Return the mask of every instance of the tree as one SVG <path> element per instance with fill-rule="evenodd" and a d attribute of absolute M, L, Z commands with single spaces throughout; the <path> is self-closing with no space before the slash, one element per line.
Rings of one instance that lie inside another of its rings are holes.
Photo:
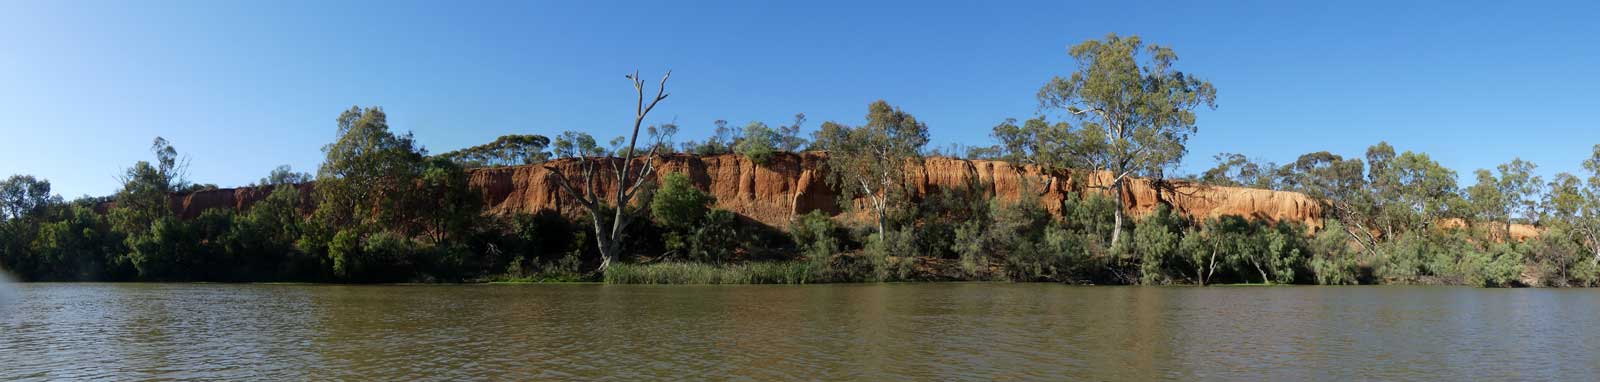
<path fill-rule="evenodd" d="M 803 113 L 799 113 L 794 116 L 794 120 L 792 124 L 779 127 L 779 138 L 777 143 L 780 150 L 787 152 L 798 152 L 808 144 L 808 140 L 801 136 L 800 132 L 807 116 Z"/>
<path fill-rule="evenodd" d="M 575 200 L 589 212 L 601 261 L 597 270 L 603 272 L 620 253 L 624 231 L 635 216 L 624 211 L 653 174 L 656 155 L 664 140 L 671 135 L 670 130 L 654 135 L 655 144 L 650 144 L 651 149 L 643 157 L 635 158 L 638 137 L 645 118 L 660 102 L 668 97 L 664 87 L 670 75 L 670 71 L 662 77 L 656 95 L 646 102 L 643 80 L 636 73 L 626 76 L 632 82 L 638 96 L 636 104 L 632 133 L 620 158 L 597 158 L 586 155 L 596 153 L 592 137 L 583 145 L 568 145 L 567 153 L 577 154 L 581 173 L 570 176 L 554 166 L 544 166 L 553 174 L 564 193 Z M 600 195 L 598 190 L 599 182 L 597 164 L 602 160 L 609 163 L 612 169 L 614 192 L 608 195 Z M 608 207 L 613 215 L 609 221 L 605 220 L 602 214 Z M 643 163 L 635 168 L 635 160 Z"/>
<path fill-rule="evenodd" d="M 327 227 L 337 229 L 344 227 L 405 227 L 421 212 L 408 199 L 422 197 L 413 191 L 424 170 L 423 159 L 426 155 L 416 144 L 412 135 L 408 133 L 398 135 L 391 132 L 384 111 L 379 107 L 353 107 L 341 113 L 337 120 L 337 139 L 323 148 L 325 159 L 318 172 L 316 192 L 318 208 L 314 214 L 317 220 Z"/>
<path fill-rule="evenodd" d="M 49 226 L 45 214 L 55 205 L 60 204 L 60 197 L 50 194 L 51 186 L 48 181 L 25 175 L 15 175 L 0 182 L 0 268 L 6 268 L 21 272 L 29 272 L 37 270 L 45 270 L 52 267 L 44 266 L 36 258 L 39 253 L 28 246 L 36 237 L 49 232 L 41 232 L 41 225 Z"/>
<path fill-rule="evenodd" d="M 1090 147 L 1079 141 L 1080 136 L 1074 133 L 1070 125 L 1064 122 L 1050 123 L 1042 116 L 1025 121 L 1021 126 L 1017 125 L 1015 119 L 1008 119 L 992 129 L 992 135 L 1000 144 L 991 150 L 1001 159 L 1016 165 L 1029 165 L 1038 166 L 1044 181 L 1040 192 L 1047 192 L 1054 179 L 1054 175 L 1078 167 L 1090 165 L 1079 160 L 1087 155 L 1080 151 Z M 981 155 L 987 151 L 979 149 L 976 153 L 968 153 Z"/>
<path fill-rule="evenodd" d="M 0 222 L 8 220 L 18 219 L 41 212 L 47 206 L 61 202 L 60 196 L 51 195 L 51 185 L 48 180 L 41 180 L 29 175 L 14 175 L 0 182 Z"/>
<path fill-rule="evenodd" d="M 707 138 L 704 142 L 687 141 L 682 144 L 683 151 L 698 155 L 713 155 L 724 154 L 733 152 L 734 145 L 741 139 L 739 130 L 732 128 L 728 126 L 729 122 L 725 120 L 716 120 L 714 123 L 714 131 L 712 136 Z"/>
<path fill-rule="evenodd" d="M 1120 37 L 1112 33 L 1104 39 L 1087 41 L 1070 48 L 1069 53 L 1078 64 L 1078 69 L 1066 78 L 1054 77 L 1037 93 L 1042 107 L 1066 110 L 1079 124 L 1070 143 L 1078 147 L 1079 161 L 1092 165 L 1095 169 L 1109 172 L 1111 179 L 1108 185 L 1119 207 L 1115 212 L 1116 227 L 1113 233 L 1113 243 L 1118 243 L 1126 206 L 1121 193 L 1130 176 L 1162 177 L 1164 169 L 1180 160 L 1186 152 L 1186 140 L 1197 131 L 1194 109 L 1202 105 L 1214 108 L 1216 91 L 1211 83 L 1172 68 L 1178 57 L 1171 48 L 1153 44 L 1146 47 L 1138 36 Z"/>
<path fill-rule="evenodd" d="M 544 162 L 551 156 L 545 150 L 551 142 L 549 138 L 539 135 L 504 135 L 489 143 L 444 153 L 437 156 L 457 163 L 465 167 L 485 167 L 526 165 Z"/>
<path fill-rule="evenodd" d="M 177 150 L 164 138 L 156 137 L 151 146 L 151 150 L 156 157 L 156 163 L 141 161 L 126 170 L 124 175 L 120 177 L 123 187 L 115 197 L 116 207 L 110 211 L 109 216 L 115 230 L 125 235 L 125 243 L 130 251 L 124 259 L 133 265 L 142 277 L 166 277 L 179 252 L 163 244 L 187 234 L 175 217 L 170 203 L 169 194 L 188 188 L 184 170 L 186 166 L 179 158 Z"/>
<path fill-rule="evenodd" d="M 1585 242 L 1593 253 L 1592 263 L 1600 267 L 1600 145 L 1595 145 L 1590 158 L 1584 161 L 1582 166 L 1590 175 L 1582 192 L 1584 201 L 1581 205 L 1581 212 L 1575 214 L 1574 225 L 1575 231 L 1586 238 Z"/>
<path fill-rule="evenodd" d="M 928 142 L 928 127 L 910 114 L 881 100 L 870 104 L 866 124 L 856 128 L 832 122 L 825 123 L 815 135 L 814 145 L 830 153 L 827 162 L 829 184 L 840 191 L 840 203 L 849 204 L 858 197 L 868 198 L 876 219 L 877 231 L 880 237 L 884 234 L 888 211 L 907 200 L 908 185 L 906 173 L 907 166 L 920 159 L 921 150 Z"/>
<path fill-rule="evenodd" d="M 1284 189 L 1303 193 L 1324 201 L 1335 219 L 1343 223 L 1335 226 L 1372 256 L 1376 256 L 1377 239 L 1370 228 L 1376 213 L 1373 204 L 1373 198 L 1368 189 L 1365 166 L 1361 159 L 1346 159 L 1338 155 L 1323 151 L 1301 155 L 1294 163 L 1286 165 L 1282 181 Z"/>
<path fill-rule="evenodd" d="M 1202 174 L 1200 181 L 1207 184 L 1240 187 L 1249 187 L 1267 189 L 1281 189 L 1280 178 L 1282 172 L 1276 164 L 1271 162 L 1262 162 L 1251 160 L 1241 154 L 1227 153 L 1223 153 L 1213 156 L 1218 165 Z"/>
<path fill-rule="evenodd" d="M 783 138 L 778 131 L 773 130 L 765 124 L 760 122 L 752 122 L 743 127 L 743 137 L 733 147 L 734 151 L 739 153 L 759 164 L 767 164 L 779 148 L 777 146 Z"/>
<path fill-rule="evenodd" d="M 1542 178 L 1532 174 L 1538 165 L 1514 157 L 1513 161 L 1497 166 L 1499 175 L 1496 187 L 1504 198 L 1501 208 L 1505 221 L 1505 227 L 1508 236 L 1512 224 L 1511 220 L 1519 215 L 1529 220 L 1536 219 L 1536 212 L 1538 204 L 1538 196 L 1543 185 Z"/>
<path fill-rule="evenodd" d="M 270 187 L 281 185 L 293 185 L 311 182 L 314 178 L 311 174 L 293 171 L 289 165 L 280 165 L 272 170 L 267 177 L 263 178 L 251 186 Z"/>
<path fill-rule="evenodd" d="M 1473 206 L 1484 220 L 1503 222 L 1503 237 L 1509 240 L 1512 221 L 1519 214 L 1531 220 L 1537 218 L 1538 195 L 1543 182 L 1540 177 L 1531 175 L 1537 165 L 1517 158 L 1510 162 L 1497 166 L 1498 176 L 1485 169 L 1474 171 L 1478 183 L 1468 188 L 1467 192 Z"/>

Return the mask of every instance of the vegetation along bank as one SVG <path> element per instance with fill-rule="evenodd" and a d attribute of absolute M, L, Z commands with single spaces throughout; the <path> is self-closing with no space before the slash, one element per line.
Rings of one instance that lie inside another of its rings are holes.
<path fill-rule="evenodd" d="M 992 146 L 929 148 L 928 125 L 883 100 L 869 104 L 861 121 L 825 122 L 806 135 L 804 114 L 775 127 L 756 121 L 737 128 L 719 120 L 710 138 L 676 141 L 676 125 L 646 125 L 649 113 L 668 99 L 666 75 L 656 85 L 630 75 L 640 97 L 632 134 L 603 144 L 585 132 L 567 131 L 553 137 L 513 134 L 480 146 L 432 155 L 408 134 L 392 130 L 381 107 L 353 107 L 336 118 L 337 139 L 324 147 L 325 159 L 314 175 L 280 167 L 252 186 L 229 189 L 189 181 L 175 145 L 157 137 L 151 159 L 127 167 L 117 194 L 66 201 L 50 192 L 49 181 L 22 174 L 0 181 L 0 266 L 25 280 L 268 281 L 353 282 L 600 281 L 619 283 L 801 283 L 881 281 L 997 280 L 1108 284 L 1312 283 L 1321 284 L 1434 283 L 1482 286 L 1594 286 L 1600 279 L 1600 145 L 1579 174 L 1535 177 L 1535 165 L 1515 158 L 1496 168 L 1476 170 L 1469 186 L 1426 154 L 1399 150 L 1381 141 L 1357 157 L 1315 151 L 1286 164 L 1262 163 L 1237 154 L 1217 155 L 1214 169 L 1190 176 L 1168 174 L 1187 153 L 1186 140 L 1199 132 L 1195 109 L 1215 106 L 1216 87 L 1177 68 L 1173 50 L 1116 35 L 1072 47 L 1076 70 L 1045 82 L 1037 96 L 1047 114 L 1024 121 L 1006 119 L 993 128 Z"/>

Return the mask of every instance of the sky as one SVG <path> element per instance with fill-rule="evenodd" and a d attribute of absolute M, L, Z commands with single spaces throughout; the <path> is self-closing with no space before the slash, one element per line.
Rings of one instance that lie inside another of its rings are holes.
<path fill-rule="evenodd" d="M 29 174 L 48 179 L 63 197 L 110 195 L 118 189 L 117 175 L 139 160 L 150 160 L 149 141 L 164 136 L 190 161 L 189 179 L 228 187 L 249 184 L 280 164 L 313 174 L 341 111 L 356 105 L 384 107 L 393 130 L 410 131 L 434 154 L 483 143 L 505 134 L 553 135 L 565 130 L 586 130 L 601 138 L 622 135 L 630 126 L 635 95 L 625 75 L 636 70 L 650 80 L 671 69 L 668 97 L 647 122 L 679 124 L 678 141 L 708 137 L 715 121 L 788 123 L 797 112 L 808 115 L 807 132 L 827 121 L 860 124 L 871 101 L 884 99 L 927 122 L 935 145 L 988 145 L 992 127 L 1007 118 L 1028 119 L 1041 113 L 1035 92 L 1050 79 L 1075 70 L 1066 47 L 1117 32 L 1174 48 L 1180 58 L 1175 68 L 1211 81 L 1218 89 L 1216 110 L 1203 110 L 1179 174 L 1204 172 L 1216 153 L 1229 152 L 1283 164 L 1314 150 L 1359 156 L 1376 141 L 1427 154 L 1471 180 L 1471 171 L 1522 158 L 1539 164 L 1539 173 L 1576 172 L 1600 139 L 1600 74 L 1599 2 L 1376 1 L 1372 2 L 998 1 L 615 2 L 257 1 L 0 1 L 0 175 Z"/>

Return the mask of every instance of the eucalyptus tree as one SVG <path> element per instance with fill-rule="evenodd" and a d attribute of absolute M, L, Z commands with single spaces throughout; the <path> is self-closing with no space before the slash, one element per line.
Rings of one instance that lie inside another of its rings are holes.
<path fill-rule="evenodd" d="M 1512 222 L 1519 214 L 1531 220 L 1536 218 L 1539 203 L 1538 196 L 1544 184 L 1542 178 L 1531 174 L 1538 167 L 1534 164 L 1517 158 L 1510 162 L 1497 166 L 1498 175 L 1485 169 L 1474 171 L 1478 183 L 1468 188 L 1467 192 L 1474 208 L 1481 214 L 1480 218 L 1493 222 L 1503 222 L 1504 236 L 1509 239 Z"/>
<path fill-rule="evenodd" d="M 51 183 L 47 180 L 42 180 L 30 175 L 14 175 L 0 182 L 0 222 L 21 218 L 39 212 L 47 206 L 61 202 L 60 197 L 51 194 Z"/>
<path fill-rule="evenodd" d="M 1378 239 L 1371 228 L 1376 215 L 1372 194 L 1368 189 L 1365 166 L 1361 159 L 1344 157 L 1325 151 L 1303 154 L 1294 162 L 1283 167 L 1282 187 L 1286 190 L 1304 193 L 1323 201 L 1332 215 L 1343 224 L 1338 225 L 1348 238 L 1357 243 L 1367 253 L 1375 256 Z"/>
<path fill-rule="evenodd" d="M 800 132 L 807 119 L 805 113 L 797 113 L 794 117 L 793 123 L 789 125 L 779 126 L 779 132 L 778 147 L 781 151 L 790 152 L 798 152 L 803 148 L 809 144 L 808 140 L 801 136 Z"/>
<path fill-rule="evenodd" d="M 1267 189 L 1280 189 L 1282 185 L 1281 178 L 1287 176 L 1285 168 L 1281 168 L 1274 163 L 1252 160 L 1242 154 L 1230 153 L 1220 153 L 1213 157 L 1218 165 L 1202 173 L 1200 181 L 1209 184 L 1240 187 L 1249 187 Z"/>
<path fill-rule="evenodd" d="M 1582 166 L 1590 175 L 1586 182 L 1582 192 L 1581 212 L 1574 214 L 1572 219 L 1575 230 L 1585 238 L 1585 242 L 1594 255 L 1592 260 L 1596 265 L 1600 265 L 1600 145 L 1595 145 L 1590 158 L 1584 161 Z"/>
<path fill-rule="evenodd" d="M 1043 180 L 1040 192 L 1047 192 L 1055 179 L 1055 175 L 1068 170 L 1088 164 L 1078 161 L 1089 153 L 1077 151 L 1088 148 L 1079 141 L 1080 136 L 1074 133 L 1071 126 L 1064 122 L 1051 123 L 1041 116 L 1024 121 L 1022 125 L 1018 125 L 1015 119 L 1008 119 L 993 128 L 992 135 L 1000 144 L 990 150 L 1002 160 L 1018 165 L 1030 165 L 1038 167 Z M 978 154 L 984 153 L 984 149 L 979 149 Z"/>
<path fill-rule="evenodd" d="M 877 231 L 881 238 L 884 233 L 888 211 L 906 202 L 909 192 L 907 167 L 920 161 L 923 147 L 927 145 L 929 139 L 927 126 L 912 115 L 880 99 L 870 105 L 866 125 L 852 127 L 832 122 L 824 123 L 816 133 L 813 142 L 814 147 L 827 151 L 828 183 L 840 191 L 839 197 L 842 204 L 850 204 L 855 198 L 866 197 L 876 218 Z"/>
<path fill-rule="evenodd" d="M 545 150 L 551 143 L 550 138 L 540 135 L 520 135 L 514 134 L 499 137 L 492 142 L 484 144 L 440 154 L 439 157 L 447 159 L 466 167 L 481 167 L 525 165 L 539 163 L 549 159 L 550 154 Z"/>
<path fill-rule="evenodd" d="M 129 250 L 125 257 L 118 259 L 132 265 L 141 276 L 159 278 L 175 276 L 176 265 L 182 262 L 182 252 L 174 250 L 173 237 L 181 235 L 183 231 L 177 221 L 170 203 L 169 194 L 189 188 L 185 175 L 186 161 L 181 160 L 176 149 L 164 138 L 158 137 L 152 142 L 151 149 L 156 158 L 156 162 L 139 161 L 118 178 L 124 186 L 115 196 L 115 207 L 109 213 L 109 219 L 116 230 L 124 234 L 125 244 Z"/>
<path fill-rule="evenodd" d="M 267 177 L 260 179 L 254 186 L 270 187 L 282 185 L 291 185 L 305 183 L 312 181 L 315 177 L 310 174 L 293 171 L 292 167 L 288 165 L 280 165 L 272 170 Z"/>
<path fill-rule="evenodd" d="M 565 195 L 575 200 L 589 213 L 601 261 L 597 271 L 604 271 L 621 254 L 624 231 L 635 218 L 634 214 L 625 213 L 626 208 L 653 175 L 656 155 L 677 128 L 664 125 L 662 129 L 651 127 L 648 137 L 656 142 L 647 145 L 651 148 L 642 156 L 635 156 L 640 131 L 647 116 L 660 102 L 668 97 L 665 85 L 670 76 L 670 70 L 661 79 L 655 95 L 647 100 L 643 81 L 636 72 L 626 76 L 632 83 L 637 95 L 632 132 L 625 149 L 618 147 L 615 153 L 621 157 L 605 155 L 592 138 L 585 134 L 569 132 L 558 139 L 557 154 L 576 158 L 580 173 L 568 174 L 556 166 L 546 165 Z M 599 190 L 600 176 L 605 175 L 598 171 L 601 161 L 610 165 L 610 180 L 615 192 L 604 193 Z M 603 216 L 608 211 L 612 216 L 608 219 Z M 621 137 L 613 143 L 621 144 Z"/>
<path fill-rule="evenodd" d="M 1511 162 L 1496 166 L 1499 175 L 1496 185 L 1500 192 L 1505 198 L 1501 206 L 1505 220 L 1505 226 L 1508 233 L 1513 219 L 1519 215 L 1531 221 L 1536 218 L 1538 203 L 1538 196 L 1542 190 L 1543 182 L 1542 178 L 1532 173 L 1538 168 L 1536 164 L 1515 157 Z"/>
<path fill-rule="evenodd" d="M 1164 169 L 1175 164 L 1185 155 L 1187 139 L 1197 131 L 1195 109 L 1202 106 L 1215 107 L 1216 89 L 1210 82 L 1172 68 L 1179 56 L 1169 47 L 1153 44 L 1146 46 L 1138 36 L 1123 37 L 1112 34 L 1101 40 L 1090 40 L 1071 47 L 1068 51 L 1079 67 L 1067 77 L 1054 77 L 1037 92 L 1042 107 L 1064 110 L 1079 123 L 1068 143 L 1077 146 L 1078 160 L 1111 175 L 1108 187 L 1120 207 L 1115 211 L 1116 227 L 1113 231 L 1113 244 L 1120 236 L 1126 205 L 1121 192 L 1129 178 L 1134 176 L 1161 177 Z"/>

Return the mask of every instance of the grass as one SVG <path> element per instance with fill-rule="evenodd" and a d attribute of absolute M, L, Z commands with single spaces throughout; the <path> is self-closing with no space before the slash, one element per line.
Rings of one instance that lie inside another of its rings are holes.
<path fill-rule="evenodd" d="M 720 265 L 674 262 L 647 264 L 613 264 L 606 270 L 603 280 L 609 284 L 802 284 L 822 282 L 815 274 L 810 263 L 799 261 L 773 261 Z"/>

